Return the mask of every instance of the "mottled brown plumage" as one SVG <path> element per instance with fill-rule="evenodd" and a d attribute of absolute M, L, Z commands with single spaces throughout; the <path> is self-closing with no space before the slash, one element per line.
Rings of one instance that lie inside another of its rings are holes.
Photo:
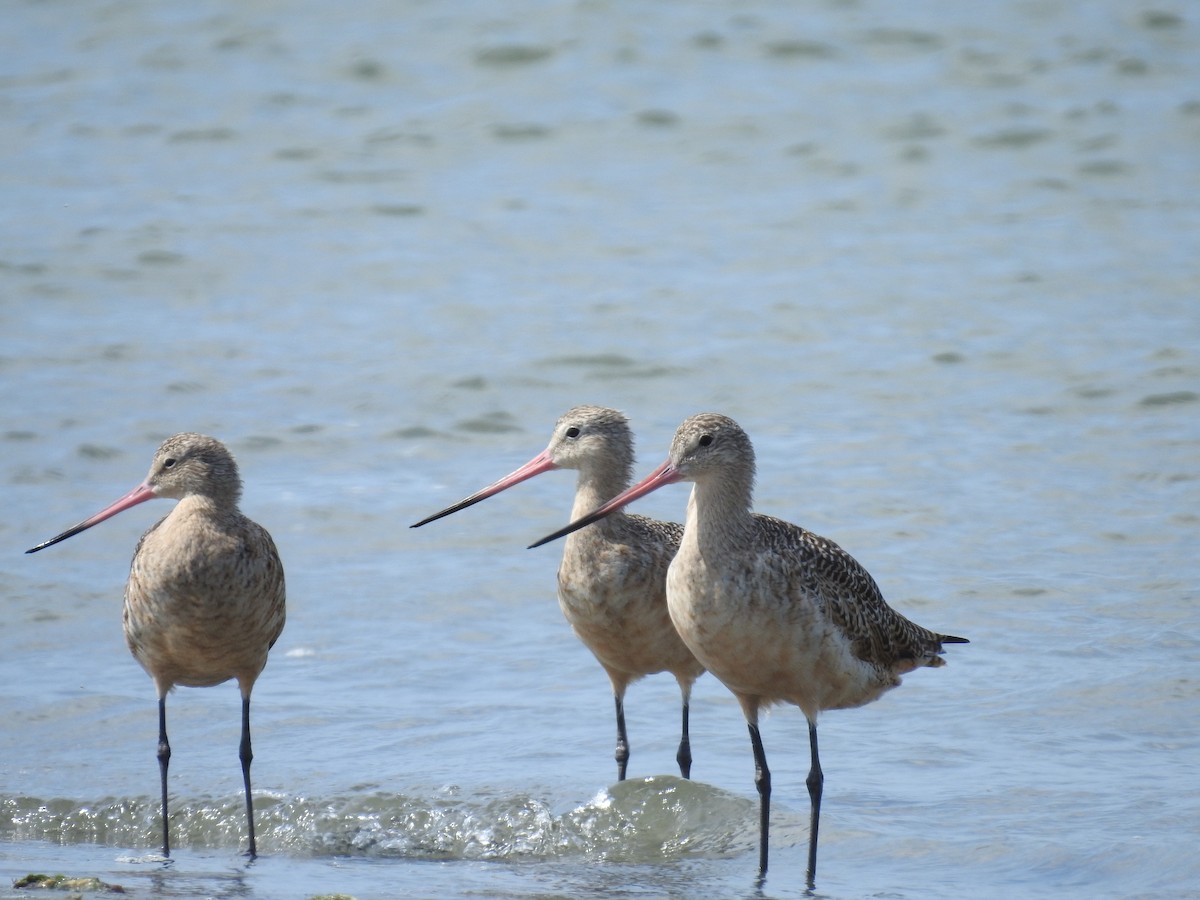
<path fill-rule="evenodd" d="M 558 594 L 561 610 L 577 635 L 594 654 L 611 680 L 616 711 L 618 779 L 625 777 L 629 753 L 623 706 L 627 686 L 645 675 L 668 671 L 677 679 L 682 695 L 682 733 L 677 759 L 683 777 L 690 777 L 691 754 L 688 733 L 688 710 L 692 684 L 704 671 L 672 626 L 665 595 L 666 573 L 684 530 L 681 525 L 623 513 L 611 516 L 595 528 L 567 540 L 558 574 Z M 546 450 L 509 475 L 452 506 L 415 524 L 415 528 L 471 505 L 542 472 L 558 468 L 577 469 L 579 476 L 571 515 L 578 516 L 621 492 L 631 481 L 634 442 L 626 417 L 614 409 L 579 405 L 559 418 Z"/>
<path fill-rule="evenodd" d="M 697 658 L 736 695 L 749 727 L 756 764 L 756 783 L 762 799 L 760 837 L 760 876 L 767 871 L 770 777 L 757 723 L 761 706 L 787 701 L 800 707 L 808 720 L 812 763 L 808 783 L 812 805 L 808 873 L 810 887 L 814 881 L 822 777 L 817 750 L 816 721 L 819 711 L 862 706 L 899 684 L 903 674 L 915 668 L 942 666 L 942 643 L 965 643 L 966 639 L 934 633 L 910 621 L 888 606 L 870 573 L 836 543 L 790 523 L 751 512 L 755 456 L 748 436 L 733 420 L 713 413 L 687 418 L 676 432 L 668 460 L 641 482 L 538 544 L 569 533 L 574 538 L 629 502 L 666 484 L 692 480 L 683 539 L 667 575 L 668 606 L 674 626 Z"/>
<path fill-rule="evenodd" d="M 156 451 L 148 476 L 141 485 L 99 513 L 28 552 L 33 552 L 72 536 L 132 506 L 159 496 L 179 500 L 175 508 L 142 536 L 135 551 L 125 592 L 123 620 L 125 637 L 132 653 L 154 681 L 158 692 L 160 728 L 158 753 L 162 796 L 163 855 L 169 856 L 167 773 L 170 751 L 165 722 L 165 697 L 175 686 L 206 687 L 237 679 L 242 698 L 242 734 L 240 747 L 249 833 L 249 856 L 257 854 L 249 771 L 252 758 L 249 719 L 250 694 L 285 623 L 285 585 L 282 565 L 270 534 L 238 511 L 241 483 L 234 458 L 218 440 L 191 432 L 169 437 Z"/>

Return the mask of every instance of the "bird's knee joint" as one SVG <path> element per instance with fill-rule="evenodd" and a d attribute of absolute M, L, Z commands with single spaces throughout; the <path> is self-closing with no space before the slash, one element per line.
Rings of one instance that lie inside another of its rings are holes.
<path fill-rule="evenodd" d="M 760 795 L 769 795 L 771 791 L 771 775 L 768 769 L 756 769 L 755 780 L 755 785 Z"/>

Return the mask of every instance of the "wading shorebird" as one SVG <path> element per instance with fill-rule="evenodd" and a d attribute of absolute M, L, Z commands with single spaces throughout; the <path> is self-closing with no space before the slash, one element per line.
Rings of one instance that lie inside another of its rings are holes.
<path fill-rule="evenodd" d="M 682 734 L 676 758 L 683 778 L 689 778 L 692 759 L 688 731 L 689 702 L 693 683 L 705 670 L 678 635 L 668 614 L 665 590 L 666 571 L 679 546 L 684 526 L 619 512 L 596 527 L 567 540 L 558 574 L 558 597 L 563 614 L 578 637 L 591 650 L 610 678 L 616 709 L 618 780 L 624 780 L 630 753 L 624 717 L 624 697 L 629 684 L 649 674 L 668 671 L 676 678 L 682 695 Z M 625 489 L 631 481 L 634 441 L 625 415 L 613 409 L 578 405 L 558 419 L 547 449 L 513 472 L 459 502 L 411 526 L 416 528 L 472 505 L 543 472 L 563 468 L 579 471 L 572 516 L 581 515 Z"/>
<path fill-rule="evenodd" d="M 109 506 L 61 534 L 25 552 L 32 553 L 73 536 L 137 504 L 159 497 L 179 500 L 172 511 L 143 534 L 135 551 L 124 595 L 123 629 L 130 651 L 155 682 L 158 697 L 159 723 L 158 757 L 161 781 L 163 856 L 170 856 L 167 779 L 170 750 L 166 729 L 166 696 L 175 686 L 206 687 L 237 679 L 242 699 L 241 761 L 249 835 L 249 857 L 257 855 L 250 775 L 252 757 L 249 710 L 252 688 L 285 624 L 285 584 L 282 564 L 269 533 L 238 510 L 241 482 L 235 460 L 223 444 L 211 437 L 183 432 L 165 440 L 156 452 L 148 475 L 141 484 Z"/>
<path fill-rule="evenodd" d="M 771 779 L 758 726 L 760 707 L 784 701 L 799 706 L 807 719 L 812 763 L 807 780 L 811 809 L 807 878 L 810 889 L 814 884 L 823 776 L 818 755 L 816 721 L 820 711 L 863 706 L 900 684 L 902 675 L 916 668 L 943 666 L 942 643 L 968 643 L 965 638 L 940 634 L 918 626 L 888 606 L 869 572 L 837 544 L 791 523 L 751 512 L 755 459 L 749 436 L 731 419 L 714 413 L 688 417 L 678 428 L 667 460 L 640 482 L 564 528 L 530 546 L 535 547 L 601 521 L 630 502 L 667 484 L 693 481 L 682 542 L 667 574 L 667 599 L 672 622 L 697 659 L 736 695 L 748 725 L 756 768 L 755 783 L 761 799 L 759 862 L 760 883 L 767 870 Z"/>

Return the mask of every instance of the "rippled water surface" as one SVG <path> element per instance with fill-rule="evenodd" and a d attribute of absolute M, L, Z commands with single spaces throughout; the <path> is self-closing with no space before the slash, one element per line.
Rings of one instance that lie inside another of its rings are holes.
<path fill-rule="evenodd" d="M 738 705 L 711 675 L 698 681 L 692 707 L 693 782 L 676 778 L 678 689 L 662 675 L 629 690 L 630 780 L 616 785 L 608 679 L 563 622 L 553 595 L 559 547 L 522 548 L 568 520 L 573 476 L 553 472 L 417 532 L 406 526 L 510 471 L 544 447 L 558 414 L 584 401 L 623 408 L 639 436 L 639 473 L 661 462 L 678 421 L 695 411 L 725 411 L 747 428 L 759 455 L 756 507 L 835 538 L 873 572 L 891 603 L 923 625 L 972 639 L 874 705 L 821 719 L 824 788 L 819 897 L 1185 897 L 1200 892 L 1200 718 L 1197 531 L 1200 514 L 1200 14 L 1190 3 L 509 3 L 16 2 L 0 32 L 1 185 L 0 324 L 3 650 L 0 661 L 0 896 L 29 896 L 12 881 L 34 871 L 100 878 L 140 897 L 742 897 L 754 894 L 756 807 L 750 751 Z M 21 552 L 100 508 L 142 479 L 157 442 L 180 429 L 216 434 L 238 455 L 246 485 L 242 509 L 273 532 L 288 571 L 289 622 L 253 695 L 260 859 L 244 861 L 236 689 L 180 690 L 170 698 L 174 863 L 157 861 L 155 693 L 120 635 L 120 594 L 136 537 L 170 506 L 149 503 L 34 557 Z M 804 894 L 807 738 L 801 714 L 775 709 L 762 729 L 775 786 L 769 898 Z M 680 519 L 685 487 L 641 500 L 639 512 Z"/>

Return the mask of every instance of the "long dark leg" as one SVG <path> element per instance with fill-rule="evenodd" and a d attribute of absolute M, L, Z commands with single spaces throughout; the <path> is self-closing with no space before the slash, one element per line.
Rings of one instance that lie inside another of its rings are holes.
<path fill-rule="evenodd" d="M 251 745 L 249 712 L 250 704 L 249 696 L 243 696 L 242 703 L 242 729 L 239 756 L 241 761 L 244 784 L 249 836 L 249 845 L 248 856 L 252 858 L 256 857 L 256 843 L 253 807 L 251 791 L 250 768 L 253 757 Z"/>
<path fill-rule="evenodd" d="M 819 761 L 816 723 L 812 720 L 808 720 L 811 756 L 811 768 L 806 782 L 810 796 L 811 806 L 810 835 L 807 878 L 809 889 L 814 888 L 815 878 L 821 799 L 823 791 L 823 773 Z"/>
<path fill-rule="evenodd" d="M 760 830 L 759 878 L 763 878 L 767 872 L 768 864 L 769 817 L 771 784 L 771 776 L 767 763 L 758 727 L 751 722 L 749 728 L 755 762 L 755 784 L 761 799 Z"/>
<path fill-rule="evenodd" d="M 689 703 L 685 697 L 682 706 L 682 734 L 676 758 L 683 778 L 690 779 L 690 773 L 692 761 L 689 734 Z"/>
<path fill-rule="evenodd" d="M 161 790 L 162 828 L 162 852 L 164 857 L 169 857 L 170 850 L 168 808 L 168 769 L 171 753 L 166 728 L 166 715 L 165 696 L 159 696 L 159 736 L 157 754 L 160 770 Z"/>
<path fill-rule="evenodd" d="M 625 781 L 628 761 L 630 756 L 623 706 L 623 700 L 621 694 L 614 694 L 617 729 L 617 742 L 615 752 L 615 758 L 618 768 L 618 781 Z"/>

